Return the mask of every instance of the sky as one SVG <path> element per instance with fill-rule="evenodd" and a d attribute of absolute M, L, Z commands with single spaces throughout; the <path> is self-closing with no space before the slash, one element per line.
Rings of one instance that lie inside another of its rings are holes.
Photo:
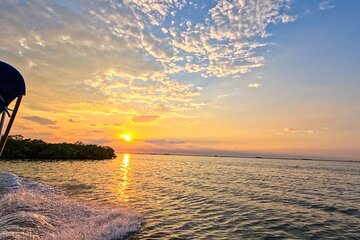
<path fill-rule="evenodd" d="M 26 79 L 27 92 L 11 134 L 20 134 L 27 138 L 39 138 L 51 142 L 81 142 L 109 145 L 119 152 L 206 154 L 246 156 L 301 157 L 360 160 L 360 0 L 197 0 L 0 0 L 0 59 L 16 67 Z M 123 134 L 130 134 L 133 140 L 128 142 L 123 139 Z"/>

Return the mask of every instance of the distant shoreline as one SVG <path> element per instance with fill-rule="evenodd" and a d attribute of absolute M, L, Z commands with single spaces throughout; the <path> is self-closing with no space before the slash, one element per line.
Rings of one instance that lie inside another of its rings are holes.
<path fill-rule="evenodd" d="M 294 160 L 309 161 L 313 161 L 334 162 L 351 162 L 360 163 L 360 160 L 351 160 L 331 159 L 311 158 L 304 158 L 298 157 L 300 158 L 294 157 L 276 157 L 256 156 L 239 156 L 223 155 L 211 154 L 213 155 L 201 154 L 190 154 L 170 153 L 153 153 L 133 152 L 134 153 L 129 152 L 128 153 L 128 154 L 149 155 L 160 155 L 167 156 L 165 155 L 176 156 L 190 156 L 199 157 L 226 158 L 237 158 L 254 159 L 258 159 L 279 160 Z M 121 152 L 118 154 L 126 154 L 127 152 Z"/>

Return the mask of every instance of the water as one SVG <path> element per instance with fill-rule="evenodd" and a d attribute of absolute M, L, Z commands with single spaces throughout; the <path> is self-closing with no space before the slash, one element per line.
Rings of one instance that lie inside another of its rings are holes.
<path fill-rule="evenodd" d="M 360 162 L 341 162 L 286 160 L 248 159 L 178 156 L 134 155 L 120 155 L 116 160 L 99 161 L 23 162 L 25 161 L 0 162 L 0 172 L 10 172 L 14 174 L 0 174 L 0 240 L 3 234 L 20 239 L 62 239 L 96 239 L 120 239 L 130 235 L 132 239 L 301 239 L 360 239 Z"/>

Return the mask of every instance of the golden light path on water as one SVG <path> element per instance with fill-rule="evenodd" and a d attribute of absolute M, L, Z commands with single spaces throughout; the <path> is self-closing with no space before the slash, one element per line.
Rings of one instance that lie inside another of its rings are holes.
<path fill-rule="evenodd" d="M 127 202 L 129 199 L 128 194 L 127 196 L 126 192 L 129 182 L 128 175 L 130 163 L 130 154 L 124 154 L 122 160 L 120 164 L 120 169 L 119 173 L 120 177 L 120 181 L 118 184 L 118 190 L 117 188 L 118 194 L 118 200 L 122 202 Z"/>

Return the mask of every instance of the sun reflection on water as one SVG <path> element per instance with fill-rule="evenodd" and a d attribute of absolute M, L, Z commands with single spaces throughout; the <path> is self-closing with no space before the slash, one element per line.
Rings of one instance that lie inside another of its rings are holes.
<path fill-rule="evenodd" d="M 120 170 L 120 176 L 121 174 L 120 182 L 118 186 L 119 198 L 119 200 L 123 202 L 127 202 L 129 198 L 127 194 L 126 195 L 126 190 L 128 186 L 129 181 L 128 176 L 129 167 L 130 163 L 130 154 L 124 154 L 123 157 Z"/>

